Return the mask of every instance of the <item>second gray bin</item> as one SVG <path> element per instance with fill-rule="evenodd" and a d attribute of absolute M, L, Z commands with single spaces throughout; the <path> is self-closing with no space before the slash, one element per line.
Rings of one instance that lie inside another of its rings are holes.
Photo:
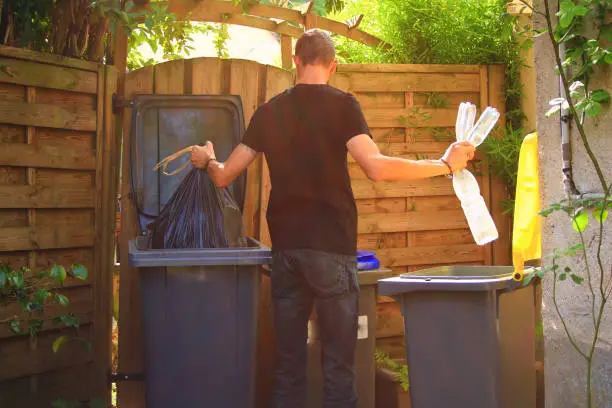
<path fill-rule="evenodd" d="M 147 249 L 144 237 L 131 242 L 129 258 L 131 265 L 139 268 L 141 283 L 145 365 L 146 399 L 148 408 L 194 408 L 198 407 L 217 408 L 250 408 L 254 406 L 255 362 L 260 265 L 271 263 L 270 250 L 252 239 L 248 248 L 232 249 L 177 249 L 167 250 Z"/>
<path fill-rule="evenodd" d="M 525 287 L 512 279 L 513 267 L 471 266 L 460 266 L 429 269 L 379 281 L 379 295 L 395 296 L 399 302 L 404 319 L 406 350 L 412 408 L 534 408 L 536 399 L 535 356 L 535 324 L 534 291 L 532 286 Z"/>

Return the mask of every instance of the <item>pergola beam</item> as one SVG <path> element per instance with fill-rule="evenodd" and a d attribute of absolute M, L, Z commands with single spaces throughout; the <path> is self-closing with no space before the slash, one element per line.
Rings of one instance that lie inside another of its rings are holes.
<path fill-rule="evenodd" d="M 356 28 L 358 24 L 351 26 L 347 24 L 310 13 L 311 8 L 314 2 L 310 2 L 308 12 L 303 14 L 298 11 L 276 6 L 257 4 L 248 7 L 244 14 L 241 5 L 234 5 L 232 1 L 202 0 L 196 3 L 192 0 L 170 0 L 164 4 L 168 4 L 168 12 L 174 12 L 180 20 L 186 20 L 202 22 L 220 22 L 257 28 L 293 37 L 298 37 L 303 33 L 304 29 L 317 28 L 343 36 L 367 45 L 389 47 L 386 43 L 374 36 Z M 151 7 L 148 5 L 140 9 Z"/>

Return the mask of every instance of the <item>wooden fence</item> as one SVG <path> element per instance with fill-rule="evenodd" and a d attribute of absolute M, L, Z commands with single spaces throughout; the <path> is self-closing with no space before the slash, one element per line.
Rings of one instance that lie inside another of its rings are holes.
<path fill-rule="evenodd" d="M 479 181 L 482 194 L 493 213 L 501 238 L 492 245 L 481 247 L 475 244 L 450 181 L 443 177 L 423 181 L 374 183 L 368 180 L 356 164 L 349 158 L 349 169 L 359 212 L 359 230 L 358 248 L 375 250 L 383 266 L 392 268 L 397 274 L 409 272 L 439 265 L 460 264 L 477 265 L 510 264 L 509 218 L 502 214 L 500 203 L 506 196 L 505 185 L 491 176 L 486 164 L 477 159 L 473 171 Z M 454 127 L 459 103 L 465 101 L 473 102 L 481 111 L 487 106 L 493 106 L 504 114 L 504 70 L 502 66 L 412 65 L 345 65 L 339 67 L 336 81 L 341 88 L 354 94 L 360 102 L 375 139 L 382 152 L 394 156 L 416 159 L 423 158 L 439 158 L 455 136 Z M 379 297 L 377 312 L 377 347 L 399 358 L 404 354 L 403 323 L 398 304 L 389 298 Z"/>
<path fill-rule="evenodd" d="M 494 245 L 479 247 L 474 243 L 449 180 L 445 178 L 408 182 L 370 182 L 351 159 L 349 167 L 359 211 L 359 248 L 375 249 L 383 264 L 400 274 L 438 264 L 508 264 L 510 251 L 509 220 L 501 212 L 499 201 L 505 197 L 504 185 L 491 178 L 486 165 L 481 164 L 476 168 L 483 195 L 493 212 L 501 237 Z M 481 108 L 490 105 L 504 111 L 503 66 L 492 66 L 343 65 L 332 79 L 331 85 L 355 94 L 361 104 L 376 141 L 385 153 L 396 156 L 415 158 L 438 158 L 452 139 L 457 107 L 461 101 L 471 101 Z M 291 72 L 249 61 L 201 58 L 192 60 L 178 60 L 131 72 L 126 79 L 126 99 L 138 94 L 232 94 L 241 96 L 247 123 L 258 106 L 292 85 L 295 78 Z M 143 369 L 138 272 L 122 261 L 120 293 L 120 372 L 139 373 Z M 247 233 L 270 245 L 270 239 L 265 217 L 270 189 L 270 179 L 265 161 L 261 158 L 249 167 L 244 219 Z M 269 281 L 264 277 L 260 310 L 260 331 L 258 349 L 258 399 L 261 407 L 270 386 L 271 359 L 273 344 L 269 297 Z M 389 299 L 379 298 L 377 331 L 378 346 L 394 355 L 403 355 L 403 328 L 398 306 Z M 126 254 L 128 241 L 136 235 L 135 213 L 124 178 L 122 213 L 121 253 Z M 134 408 L 144 407 L 143 383 L 126 382 L 119 385 L 120 404 Z M 130 130 L 130 114 L 125 112 L 124 135 Z M 124 158 L 129 157 L 128 145 L 124 144 Z M 127 160 L 124 160 L 123 174 L 128 175 Z"/>
<path fill-rule="evenodd" d="M 80 318 L 79 336 L 93 344 L 91 352 L 77 344 L 69 343 L 54 354 L 51 343 L 62 333 L 50 323 L 53 313 L 66 312 L 53 307 L 45 317 L 48 325 L 35 342 L 27 336 L 14 336 L 5 325 L 0 326 L 0 407 L 48 407 L 55 398 L 73 399 L 95 397 L 103 398 L 108 395 L 110 356 L 112 237 L 114 221 L 117 173 L 114 165 L 118 160 L 111 105 L 116 79 L 115 68 L 0 46 L 0 262 L 9 263 L 14 267 L 27 266 L 36 272 L 55 263 L 69 266 L 74 263 L 84 264 L 90 273 L 87 281 L 69 283 L 60 291 L 72 301 L 68 311 Z M 16 304 L 0 307 L 0 320 L 21 314 Z"/>

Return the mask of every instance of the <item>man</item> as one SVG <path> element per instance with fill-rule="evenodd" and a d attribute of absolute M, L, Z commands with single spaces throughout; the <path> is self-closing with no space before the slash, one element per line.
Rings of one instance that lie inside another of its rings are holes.
<path fill-rule="evenodd" d="M 358 293 L 356 252 L 357 232 L 357 212 L 347 168 L 347 150 L 371 180 L 398 180 L 421 179 L 449 174 L 464 168 L 474 155 L 474 147 L 466 142 L 452 144 L 441 160 L 411 160 L 383 156 L 373 141 L 359 104 L 353 95 L 326 85 L 336 66 L 334 43 L 328 35 L 318 30 L 310 30 L 302 35 L 296 43 L 294 60 L 297 71 L 296 85 L 263 104 L 254 114 L 242 142 L 224 163 L 216 161 L 212 144 L 193 148 L 191 159 L 194 166 L 207 169 L 212 179 L 218 187 L 228 186 L 262 152 L 265 156 L 269 167 L 272 187 L 267 218 L 272 240 L 273 258 L 271 277 L 274 318 L 276 333 L 276 368 L 273 401 L 273 408 L 303 408 L 307 400 L 306 364 L 307 360 L 307 325 L 312 307 L 316 307 L 322 351 L 322 363 L 325 379 L 324 408 L 355 408 L 357 399 L 353 369 L 358 323 Z"/>

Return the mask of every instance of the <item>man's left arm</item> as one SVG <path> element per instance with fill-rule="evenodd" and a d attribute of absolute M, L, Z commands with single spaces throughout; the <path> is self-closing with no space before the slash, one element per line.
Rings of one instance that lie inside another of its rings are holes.
<path fill-rule="evenodd" d="M 226 187 L 232 184 L 235 179 L 254 161 L 258 154 L 256 151 L 244 144 L 238 145 L 231 154 L 229 158 L 224 162 L 217 161 L 214 151 L 214 146 L 210 141 L 204 146 L 194 146 L 191 153 L 191 161 L 193 166 L 197 168 L 207 168 L 208 173 L 217 187 L 222 188 Z"/>

